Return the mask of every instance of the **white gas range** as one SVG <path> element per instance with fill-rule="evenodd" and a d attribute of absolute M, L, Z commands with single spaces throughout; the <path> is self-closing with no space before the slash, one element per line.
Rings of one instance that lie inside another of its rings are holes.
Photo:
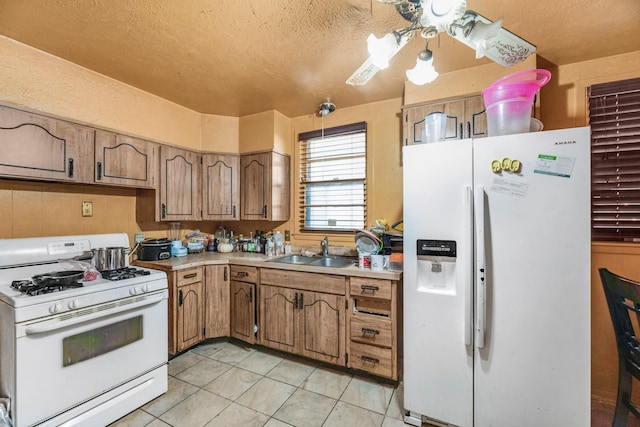
<path fill-rule="evenodd" d="M 94 249 L 129 246 L 127 234 L 112 234 L 15 239 L 0 239 L 0 347 L 2 351 L 0 362 L 0 405 L 5 404 L 14 427 L 71 425 L 78 426 L 106 425 L 167 391 L 167 278 L 164 272 L 128 266 L 128 261 L 116 280 L 107 280 L 108 272 L 91 281 L 93 272 L 86 273 L 78 269 L 88 266 L 72 260 Z M 45 282 L 49 275 L 53 277 L 53 283 Z"/>

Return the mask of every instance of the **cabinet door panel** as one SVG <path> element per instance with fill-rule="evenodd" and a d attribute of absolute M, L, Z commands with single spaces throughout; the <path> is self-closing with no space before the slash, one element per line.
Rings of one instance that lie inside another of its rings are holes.
<path fill-rule="evenodd" d="M 486 110 L 484 105 L 483 96 L 477 96 L 465 100 L 465 118 L 467 122 L 466 127 L 467 127 L 465 137 L 470 138 L 487 137 L 487 123 Z"/>
<path fill-rule="evenodd" d="M 345 298 L 341 296 L 321 294 L 310 292 L 301 292 L 299 304 L 302 308 L 301 328 L 302 338 L 302 355 L 334 363 L 338 363 L 344 360 L 345 332 L 344 322 L 345 316 Z"/>
<path fill-rule="evenodd" d="M 202 173 L 203 179 L 203 211 L 202 216 L 204 220 L 239 220 L 239 216 L 240 166 L 240 156 L 232 155 L 204 154 L 202 165 L 203 169 Z"/>
<path fill-rule="evenodd" d="M 95 180 L 99 183 L 127 186 L 141 188 L 155 188 L 157 183 L 156 177 L 158 166 L 158 151 L 157 144 L 137 138 L 97 130 L 95 134 L 95 147 L 96 173 Z"/>
<path fill-rule="evenodd" d="M 203 336 L 202 332 L 202 282 L 197 282 L 187 285 L 181 286 L 177 288 L 178 295 L 177 324 L 178 352 L 201 341 Z"/>
<path fill-rule="evenodd" d="M 15 177 L 74 182 L 92 182 L 93 130 L 68 122 L 0 106 L 0 175 Z"/>
<path fill-rule="evenodd" d="M 230 336 L 230 292 L 229 283 L 228 266 L 224 265 L 209 265 L 205 267 L 205 296 L 206 300 L 205 319 L 205 338 L 212 338 Z"/>
<path fill-rule="evenodd" d="M 270 153 L 242 156 L 241 162 L 242 172 L 242 219 L 253 220 L 267 219 L 270 202 L 271 171 L 270 160 Z"/>
<path fill-rule="evenodd" d="M 231 281 L 231 336 L 252 344 L 255 342 L 254 326 L 255 324 L 255 284 Z"/>
<path fill-rule="evenodd" d="M 297 301 L 300 293 L 290 289 L 268 286 L 261 286 L 260 290 L 261 324 L 261 336 L 263 345 L 290 352 L 294 352 L 297 346 L 296 339 L 296 330 L 295 326 Z"/>
<path fill-rule="evenodd" d="M 200 220 L 200 154 L 189 151 L 162 145 L 160 152 L 160 204 L 161 220 Z"/>

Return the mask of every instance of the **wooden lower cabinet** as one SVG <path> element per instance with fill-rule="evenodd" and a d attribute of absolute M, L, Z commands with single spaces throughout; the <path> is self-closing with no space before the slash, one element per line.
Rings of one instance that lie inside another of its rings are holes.
<path fill-rule="evenodd" d="M 205 302 L 204 333 L 204 339 L 230 336 L 230 298 L 229 269 L 229 265 L 208 265 L 204 267 L 205 278 L 204 285 Z"/>
<path fill-rule="evenodd" d="M 255 344 L 255 334 L 254 330 L 255 320 L 255 284 L 235 281 L 231 281 L 231 289 L 230 293 L 231 301 L 231 336 L 251 344 Z"/>
<path fill-rule="evenodd" d="M 231 327 L 230 336 L 251 344 L 255 344 L 256 308 L 256 286 L 258 278 L 258 269 L 254 267 L 237 265 L 230 265 L 230 276 L 231 280 L 230 289 L 230 319 Z"/>
<path fill-rule="evenodd" d="M 224 337 L 229 336 L 229 282 L 228 265 L 210 265 L 202 267 L 198 267 L 175 271 L 167 270 L 169 292 L 168 335 L 168 354 L 175 354 L 195 345 L 208 338 Z"/>
<path fill-rule="evenodd" d="M 346 358 L 345 345 L 345 309 L 346 299 L 344 294 L 318 292 L 310 289 L 321 289 L 326 288 L 335 292 L 344 291 L 345 287 L 344 277 L 307 273 L 262 269 L 261 274 L 261 284 L 259 290 L 259 310 L 260 314 L 259 329 L 260 343 L 265 346 L 326 362 L 344 366 Z M 273 286 L 274 282 L 280 282 L 283 286 Z"/>
<path fill-rule="evenodd" d="M 177 277 L 175 289 L 176 293 L 174 298 L 176 325 L 175 341 L 176 345 L 176 352 L 181 351 L 203 340 L 203 330 L 204 298 L 202 275 L 202 267 L 192 269 L 184 270 L 175 273 Z"/>
<path fill-rule="evenodd" d="M 402 343 L 401 315 L 401 282 L 387 280 L 356 277 L 349 277 L 349 296 L 351 309 L 347 317 L 349 335 L 348 348 L 348 367 L 395 380 L 399 380 L 400 374 L 399 354 Z"/>

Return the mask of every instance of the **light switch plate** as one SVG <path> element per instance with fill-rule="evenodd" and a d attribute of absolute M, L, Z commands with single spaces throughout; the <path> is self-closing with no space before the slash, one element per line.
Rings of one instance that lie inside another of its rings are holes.
<path fill-rule="evenodd" d="M 93 203 L 89 201 L 89 202 L 82 201 L 82 216 L 85 217 L 92 217 L 93 215 Z"/>
<path fill-rule="evenodd" d="M 284 240 L 286 241 L 290 241 L 290 230 L 286 229 L 284 231 Z"/>

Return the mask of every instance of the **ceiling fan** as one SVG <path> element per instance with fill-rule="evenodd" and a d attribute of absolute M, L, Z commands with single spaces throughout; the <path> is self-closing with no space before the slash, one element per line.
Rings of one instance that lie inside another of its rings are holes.
<path fill-rule="evenodd" d="M 503 66 L 508 67 L 523 61 L 536 50 L 535 46 L 502 27 L 503 17 L 493 22 L 474 11 L 466 10 L 466 0 L 376 0 L 382 3 L 393 4 L 400 15 L 411 23 L 408 27 L 388 33 L 378 40 L 372 33 L 367 40 L 370 56 L 345 82 L 351 85 L 364 85 L 379 71 L 387 67 L 389 60 L 417 34 L 427 40 L 427 47 L 418 54 L 415 68 L 407 71 L 407 78 L 417 84 L 422 84 L 432 81 L 438 75 L 433 68 L 432 52 L 428 48 L 428 40 L 444 32 L 476 51 L 476 58 L 486 57 Z"/>

